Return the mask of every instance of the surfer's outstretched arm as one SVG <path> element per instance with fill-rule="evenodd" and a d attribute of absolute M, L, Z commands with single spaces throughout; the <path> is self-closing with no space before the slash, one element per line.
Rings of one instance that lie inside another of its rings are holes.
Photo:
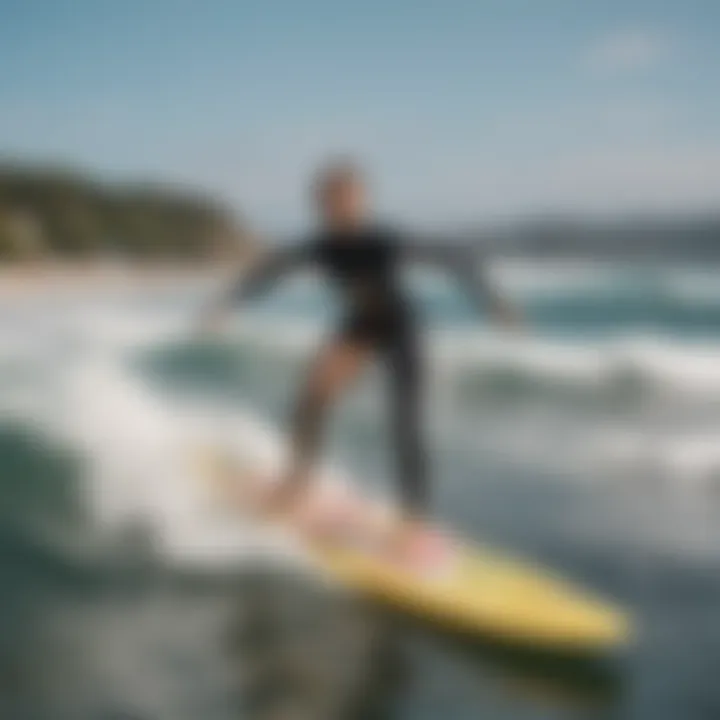
<path fill-rule="evenodd" d="M 201 325 L 206 328 L 216 325 L 230 309 L 256 296 L 271 287 L 274 282 L 284 275 L 309 261 L 311 253 L 306 245 L 297 245 L 292 247 L 279 249 L 267 253 L 248 270 L 240 275 L 203 313 Z"/>
<path fill-rule="evenodd" d="M 474 248 L 463 245 L 452 245 L 445 243 L 425 244 L 404 244 L 403 252 L 407 259 L 440 266 L 451 272 L 458 280 L 470 297 L 474 305 L 482 311 L 489 311 L 495 321 L 506 326 L 515 327 L 520 324 L 520 314 L 515 306 L 496 287 L 490 279 L 482 261 L 478 257 L 478 253 Z"/>
<path fill-rule="evenodd" d="M 309 260 L 310 253 L 306 245 L 297 245 L 292 247 L 275 250 L 266 255 L 246 272 L 231 286 L 227 299 L 230 304 L 237 304 L 256 296 L 268 289 L 282 276 L 304 264 Z"/>

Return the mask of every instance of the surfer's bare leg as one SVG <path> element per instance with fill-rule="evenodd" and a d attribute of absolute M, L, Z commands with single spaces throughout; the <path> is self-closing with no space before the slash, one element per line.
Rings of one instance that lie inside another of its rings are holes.
<path fill-rule="evenodd" d="M 390 368 L 391 400 L 393 404 L 392 416 L 395 438 L 401 501 L 405 520 L 396 526 L 389 539 L 391 553 L 397 555 L 404 564 L 413 565 L 418 563 L 423 567 L 446 562 L 449 548 L 444 538 L 427 524 L 430 500 L 429 473 L 423 434 L 422 399 L 422 361 L 417 346 L 417 339 L 412 329 L 404 327 L 392 338 L 387 355 Z"/>
<path fill-rule="evenodd" d="M 419 520 L 424 517 L 428 509 L 429 495 L 427 465 L 424 447 L 422 427 L 421 386 L 421 363 L 414 334 L 410 329 L 402 329 L 391 342 L 387 352 L 392 410 L 392 420 L 397 458 L 397 469 L 400 487 L 400 496 L 404 512 L 413 520 Z"/>
<path fill-rule="evenodd" d="M 371 349 L 365 345 L 351 340 L 339 338 L 322 349 L 312 364 L 293 411 L 291 434 L 291 457 L 287 474 L 281 484 L 275 499 L 277 507 L 286 507 L 304 490 L 311 475 L 316 458 L 325 417 L 336 399 L 356 378 L 365 365 L 371 353 Z"/>

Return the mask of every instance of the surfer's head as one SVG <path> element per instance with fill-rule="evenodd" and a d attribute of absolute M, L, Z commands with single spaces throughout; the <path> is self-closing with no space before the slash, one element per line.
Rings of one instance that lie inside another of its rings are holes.
<path fill-rule="evenodd" d="M 363 173 L 355 163 L 345 158 L 331 163 L 321 168 L 316 177 L 314 187 L 315 199 L 320 217 L 323 224 L 331 228 L 342 229 L 350 229 L 361 224 L 365 218 L 367 193 Z"/>

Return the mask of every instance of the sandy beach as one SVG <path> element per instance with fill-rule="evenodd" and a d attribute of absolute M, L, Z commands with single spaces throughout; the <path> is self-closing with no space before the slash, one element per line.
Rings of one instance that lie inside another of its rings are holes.
<path fill-rule="evenodd" d="M 124 289 L 158 287 L 189 281 L 221 281 L 241 271 L 245 264 L 236 260 L 226 260 L 195 264 L 179 263 L 146 264 L 118 262 L 64 262 L 21 264 L 7 264 L 0 267 L 0 297 L 17 296 L 50 290 L 54 292 L 97 289 Z"/>

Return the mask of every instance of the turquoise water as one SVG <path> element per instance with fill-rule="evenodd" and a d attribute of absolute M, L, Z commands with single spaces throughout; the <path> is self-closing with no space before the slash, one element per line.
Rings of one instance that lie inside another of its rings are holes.
<path fill-rule="evenodd" d="M 522 304 L 530 321 L 527 335 L 508 338 L 487 328 L 443 278 L 412 278 L 426 323 L 427 417 L 438 517 L 470 536 L 518 551 L 628 605 L 638 616 L 640 633 L 632 649 L 597 666 L 513 657 L 409 624 L 318 583 L 287 548 L 208 503 L 188 450 L 200 437 L 270 448 L 314 347 L 333 323 L 333 298 L 309 279 L 300 279 L 241 315 L 220 340 L 192 341 L 186 333 L 189 315 L 215 285 L 205 279 L 160 287 L 48 290 L 4 298 L 0 307 L 0 689 L 0 717 L 23 719 L 346 718 L 617 718 L 701 720 L 720 716 L 716 677 L 720 659 L 720 302 L 713 269 L 579 265 L 516 265 L 498 267 L 498 279 Z M 351 472 L 366 492 L 392 492 L 392 458 L 385 417 L 382 370 L 374 367 L 332 417 L 326 444 L 328 461 Z"/>

